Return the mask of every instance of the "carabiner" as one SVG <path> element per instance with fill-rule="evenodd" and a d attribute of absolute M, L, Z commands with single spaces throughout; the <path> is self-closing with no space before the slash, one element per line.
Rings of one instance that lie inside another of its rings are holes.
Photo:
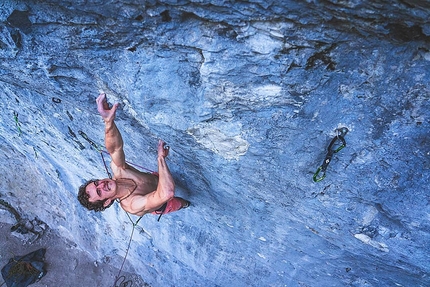
<path fill-rule="evenodd" d="M 325 177 L 326 176 L 325 171 L 323 171 L 323 175 L 321 177 L 317 178 L 318 175 L 322 169 L 322 166 L 320 166 L 317 170 L 313 176 L 313 181 L 316 182 L 322 181 Z"/>
<path fill-rule="evenodd" d="M 333 138 L 327 150 L 329 151 L 327 152 L 333 154 L 338 152 L 343 149 L 346 145 L 346 142 L 342 135 L 337 135 L 337 136 Z M 333 150 L 333 147 L 337 141 L 341 141 L 343 143 L 340 146 Z"/>

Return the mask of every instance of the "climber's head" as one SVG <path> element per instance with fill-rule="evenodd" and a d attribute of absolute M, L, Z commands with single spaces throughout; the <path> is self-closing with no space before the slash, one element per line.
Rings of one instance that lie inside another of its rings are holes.
<path fill-rule="evenodd" d="M 116 187 L 115 181 L 111 179 L 100 179 L 102 180 L 91 179 L 80 186 L 78 194 L 78 199 L 81 204 L 89 210 L 99 211 L 103 211 L 112 205 L 114 201 L 113 199 L 114 191 Z"/>

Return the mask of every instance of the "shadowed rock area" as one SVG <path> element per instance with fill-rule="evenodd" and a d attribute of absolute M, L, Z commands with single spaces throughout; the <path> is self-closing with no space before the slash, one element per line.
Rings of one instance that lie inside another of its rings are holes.
<path fill-rule="evenodd" d="M 56 0 L 33 1 L 5 0 L 0 5 L 0 94 L 2 105 L 0 117 L 1 163 L 0 199 L 7 204 L 0 206 L 1 246 L 0 263 L 3 267 L 13 255 L 23 255 L 42 247 L 47 248 L 48 273 L 35 286 L 113 286 L 125 255 L 127 260 L 121 273 L 132 286 L 376 286 L 430 286 L 430 200 L 428 188 L 430 163 L 430 1 L 409 0 L 397 1 L 131 1 L 64 1 Z M 95 99 L 100 92 L 106 92 L 110 103 L 120 102 L 116 121 L 124 139 L 127 160 L 150 170 L 156 170 L 156 144 L 160 137 L 171 146 L 168 164 L 177 184 L 177 195 L 192 201 L 192 207 L 161 217 L 145 215 L 135 228 L 129 251 L 128 246 L 133 224 L 117 203 L 103 213 L 88 212 L 76 200 L 78 187 L 87 179 L 107 177 L 100 154 L 81 135 L 81 131 L 98 144 L 103 144 L 104 124 L 96 109 Z M 328 145 L 342 126 L 347 128 L 346 147 L 333 155 L 323 180 L 314 183 L 313 176 L 326 157 Z M 28 233 L 11 231 L 18 221 Z"/>

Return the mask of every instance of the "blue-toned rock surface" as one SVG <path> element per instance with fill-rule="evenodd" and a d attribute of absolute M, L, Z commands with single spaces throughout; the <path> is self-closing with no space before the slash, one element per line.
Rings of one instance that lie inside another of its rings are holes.
<path fill-rule="evenodd" d="M 96 110 L 95 99 L 99 92 L 106 92 L 111 103 L 120 102 L 116 121 L 123 135 L 127 160 L 152 170 L 156 169 L 156 144 L 159 137 L 172 146 L 168 164 L 178 185 L 177 194 L 192 201 L 191 208 L 158 219 L 150 215 L 143 217 L 135 231 L 124 270 L 134 286 L 336 286 L 430 286 L 430 217 L 429 198 L 430 140 L 430 1 L 181 1 L 19 1 L 5 0 L 0 5 L 0 35 L 1 163 L 0 198 L 15 208 L 23 218 L 43 223 L 32 240 L 7 231 L 16 220 L 5 207 L 0 206 L 1 224 L 6 248 L 1 251 L 0 264 L 6 264 L 11 254 L 22 255 L 43 246 L 51 267 L 37 286 L 111 286 L 126 253 L 133 225 L 118 205 L 98 214 L 87 211 L 76 200 L 77 189 L 86 179 L 107 177 L 101 157 L 78 132 L 84 132 L 99 145 L 103 143 L 103 123 Z M 329 143 L 341 127 L 347 127 L 346 147 L 334 155 L 321 182 L 313 182 L 313 175 L 325 159 Z"/>

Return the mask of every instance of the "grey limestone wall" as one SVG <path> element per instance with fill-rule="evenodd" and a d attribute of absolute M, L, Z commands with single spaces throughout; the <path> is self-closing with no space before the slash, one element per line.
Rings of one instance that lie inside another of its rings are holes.
<path fill-rule="evenodd" d="M 0 185 L 0 196 L 29 216 L 36 216 L 78 249 L 87 253 L 95 261 L 119 266 L 126 249 L 132 225 L 117 205 L 101 214 L 91 213 L 80 207 L 76 199 L 77 188 L 86 179 L 106 176 L 100 156 L 80 135 L 81 130 L 98 143 L 103 143 L 103 123 L 96 110 L 95 99 L 100 91 L 107 93 L 110 102 L 120 102 L 117 123 L 124 137 L 127 160 L 156 170 L 156 141 L 161 137 L 172 147 L 168 163 L 178 186 L 177 194 L 191 200 L 192 208 L 164 217 L 158 224 L 155 217 L 145 216 L 137 228 L 128 257 L 127 269 L 152 286 L 429 286 L 430 211 L 428 190 L 430 161 L 429 125 L 430 69 L 430 46 L 429 1 L 61 1 L 6 1 L 0 4 L 0 96 L 2 104 L 0 119 L 2 178 Z M 311 179 L 325 158 L 327 147 L 339 127 L 347 127 L 346 147 L 334 155 L 323 180 L 316 183 Z M 61 277 L 63 286 L 76 286 L 73 280 Z"/>

